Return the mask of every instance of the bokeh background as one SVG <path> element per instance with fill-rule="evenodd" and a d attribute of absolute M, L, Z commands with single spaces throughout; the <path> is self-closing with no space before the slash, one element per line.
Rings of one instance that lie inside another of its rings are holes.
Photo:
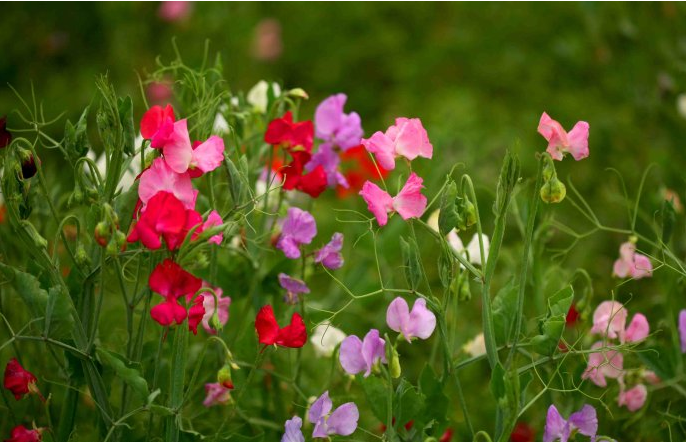
<path fill-rule="evenodd" d="M 202 3 L 185 4 L 86 2 L 82 3 L 0 3 L 0 115 L 9 114 L 9 128 L 20 123 L 11 111 L 21 105 L 7 83 L 27 98 L 33 86 L 48 119 L 64 112 L 64 118 L 51 129 L 60 140 L 65 117 L 74 122 L 96 94 L 95 77 L 107 72 L 120 95 L 132 94 L 137 118 L 145 111 L 138 79 L 155 70 L 157 57 L 166 62 L 174 57 L 172 38 L 188 66 L 200 64 L 208 40 L 211 54 L 220 53 L 226 82 L 232 90 L 247 90 L 261 79 L 277 81 L 286 88 L 301 87 L 311 95 L 300 113 L 307 117 L 324 97 L 341 91 L 349 95 L 347 109 L 359 112 L 367 135 L 386 128 L 396 116 L 421 117 L 435 147 L 434 160 L 419 165 L 433 196 L 451 165 L 460 162 L 476 183 L 487 231 L 491 226 L 490 206 L 503 153 L 510 147 L 520 153 L 525 177 L 534 174 L 534 152 L 544 150 L 546 143 L 535 130 L 543 110 L 570 129 L 578 119 L 590 122 L 590 157 L 579 164 L 567 159 L 557 167 L 562 181 L 574 183 L 606 226 L 629 228 L 623 187 L 611 167 L 620 173 L 632 202 L 645 169 L 655 163 L 646 179 L 638 228 L 648 230 L 668 188 L 683 200 L 686 159 L 686 5 L 677 3 L 456 4 L 452 3 Z M 566 268 L 584 267 L 593 279 L 597 296 L 605 300 L 618 281 L 609 276 L 623 234 L 602 234 L 584 239 L 561 258 Z M 638 298 L 648 308 L 663 303 L 666 290 L 683 293 L 682 285 L 657 279 L 640 286 L 631 281 L 617 296 L 626 299 L 649 292 L 660 296 Z M 582 231 L 590 227 L 570 204 L 561 204 L 555 217 Z M 391 254 L 397 246 L 397 230 L 389 230 L 380 242 Z M 551 248 L 568 246 L 572 239 L 560 233 L 551 238 Z M 472 320 L 458 341 L 464 341 L 476 334 L 479 324 Z M 506 263 L 517 265 L 518 249 L 503 254 Z M 360 292 L 376 285 L 369 281 L 359 283 Z M 677 254 L 683 254 L 683 241 L 672 244 Z M 45 164 L 46 169 L 59 170 L 59 161 Z M 465 375 L 474 381 L 482 382 L 481 374 Z M 629 434 L 635 419 L 621 429 Z M 144 89 L 150 100 L 156 90 Z M 531 421 L 541 424 L 541 413 Z M 350 327 L 369 328 L 370 323 Z M 478 420 L 489 425 L 486 415 Z"/>

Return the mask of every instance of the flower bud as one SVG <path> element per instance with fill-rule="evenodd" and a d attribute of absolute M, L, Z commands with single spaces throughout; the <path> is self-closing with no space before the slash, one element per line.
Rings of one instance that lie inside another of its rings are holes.
<path fill-rule="evenodd" d="M 109 240 L 110 242 L 111 233 L 110 229 L 107 223 L 102 221 L 96 225 L 94 233 L 94 237 L 96 242 L 102 247 L 107 247 Z"/>
<path fill-rule="evenodd" d="M 85 266 L 90 266 L 91 262 L 90 258 L 87 253 L 83 245 L 79 244 L 77 247 L 75 254 L 75 259 L 78 265 Z"/>
<path fill-rule="evenodd" d="M 287 93 L 288 96 L 298 98 L 305 99 L 309 99 L 309 96 L 305 90 L 301 88 L 296 88 L 289 90 Z"/>
<path fill-rule="evenodd" d="M 217 378 L 218 383 L 222 385 L 225 389 L 234 389 L 234 385 L 232 379 L 231 366 L 228 364 L 226 364 L 218 371 Z"/>
<path fill-rule="evenodd" d="M 395 348 L 391 348 L 391 359 L 389 365 L 390 374 L 392 378 L 396 379 L 400 377 L 401 373 L 401 367 L 399 361 L 399 354 Z"/>
<path fill-rule="evenodd" d="M 29 153 L 29 157 L 23 158 L 21 166 L 22 175 L 23 179 L 29 179 L 33 177 L 37 172 L 37 168 L 35 162 L 34 156 Z"/>
<path fill-rule="evenodd" d="M 541 188 L 540 193 L 542 200 L 547 203 L 558 203 L 562 201 L 566 195 L 566 187 L 562 182 L 558 180 L 556 176 L 553 176 L 550 180 L 543 184 Z"/>

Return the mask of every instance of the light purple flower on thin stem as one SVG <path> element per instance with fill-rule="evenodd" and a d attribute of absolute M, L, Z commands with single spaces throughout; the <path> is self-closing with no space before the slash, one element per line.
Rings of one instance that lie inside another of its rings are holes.
<path fill-rule="evenodd" d="M 364 340 L 360 340 L 357 336 L 352 335 L 345 338 L 341 344 L 339 354 L 339 359 L 344 370 L 349 374 L 354 375 L 363 371 L 365 372 L 364 377 L 369 377 L 373 366 L 379 361 L 383 363 L 387 363 L 385 351 L 385 340 L 380 337 L 378 329 L 371 329 L 364 338 Z"/>
<path fill-rule="evenodd" d="M 285 422 L 285 432 L 280 442 L 305 442 L 305 439 L 303 435 L 301 430 L 302 424 L 302 420 L 299 416 L 294 416 L 293 418 Z"/>
<path fill-rule="evenodd" d="M 565 420 L 560 414 L 555 406 L 551 405 L 548 409 L 543 439 L 543 442 L 553 442 L 558 441 L 563 442 L 567 442 L 572 433 L 576 430 L 581 434 L 590 437 L 591 442 L 595 441 L 598 428 L 598 422 L 595 408 L 589 405 L 584 405 L 581 410 L 571 414 L 568 420 Z"/>
<path fill-rule="evenodd" d="M 339 185 L 345 188 L 350 187 L 344 175 L 339 170 L 340 158 L 338 154 L 330 143 L 323 143 L 319 148 L 317 152 L 313 154 L 310 160 L 305 166 L 305 171 L 310 172 L 321 165 L 327 176 L 327 184 L 330 188 L 334 188 Z"/>
<path fill-rule="evenodd" d="M 284 252 L 285 256 L 290 259 L 297 259 L 301 257 L 300 245 L 305 244 L 309 244 L 317 233 L 316 223 L 314 218 L 309 212 L 293 207 L 288 209 L 287 217 L 282 220 L 282 231 L 277 243 L 276 247 Z"/>
<path fill-rule="evenodd" d="M 427 308 L 425 299 L 420 298 L 416 300 L 411 312 L 406 301 L 401 297 L 397 297 L 392 301 L 388 307 L 386 317 L 388 326 L 393 330 L 402 334 L 407 341 L 411 342 L 412 338 L 428 339 L 434 331 L 436 324 L 436 316 Z"/>
<path fill-rule="evenodd" d="M 350 435 L 356 430 L 359 417 L 359 412 L 357 406 L 352 402 L 346 403 L 338 407 L 332 412 L 333 404 L 326 390 L 312 405 L 308 413 L 308 420 L 315 425 L 312 436 L 315 438 L 325 438 L 335 434 L 346 436 Z"/>
<path fill-rule="evenodd" d="M 287 291 L 287 294 L 284 301 L 290 304 L 294 304 L 298 302 L 300 294 L 305 294 L 310 293 L 310 290 L 305 283 L 301 280 L 291 277 L 283 272 L 278 275 L 279 284 Z"/>
<path fill-rule="evenodd" d="M 342 267 L 344 260 L 340 252 L 342 248 L 344 237 L 342 233 L 335 232 L 329 243 L 328 243 L 316 252 L 314 260 L 316 263 L 320 263 L 329 269 L 334 270 Z"/>
<path fill-rule="evenodd" d="M 315 112 L 315 132 L 317 137 L 323 141 L 339 147 L 344 151 L 360 144 L 363 133 L 360 116 L 354 111 L 348 114 L 344 113 L 343 109 L 347 100 L 347 95 L 340 93 L 329 97 L 322 101 L 318 106 Z"/>
<path fill-rule="evenodd" d="M 686 354 L 686 308 L 680 311 L 678 320 L 679 324 L 678 326 L 680 337 L 681 352 Z"/>

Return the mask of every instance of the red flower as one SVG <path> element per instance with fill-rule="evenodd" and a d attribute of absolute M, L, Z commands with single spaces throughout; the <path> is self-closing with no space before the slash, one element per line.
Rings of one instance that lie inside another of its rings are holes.
<path fill-rule="evenodd" d="M 202 296 L 197 296 L 194 301 L 188 312 L 188 319 L 189 329 L 194 333 L 192 334 L 197 335 L 197 328 L 199 324 L 202 320 L 205 314 L 205 309 L 203 305 L 204 297 Z"/>
<path fill-rule="evenodd" d="M 18 425 L 11 430 L 11 437 L 4 442 L 40 442 L 42 439 L 41 429 L 36 429 L 30 430 L 21 425 Z"/>
<path fill-rule="evenodd" d="M 296 189 L 308 194 L 314 198 L 318 197 L 327 187 L 327 177 L 323 167 L 320 165 L 307 174 L 303 174 L 305 165 L 310 161 L 311 156 L 308 152 L 300 151 L 290 153 L 294 160 L 279 171 L 286 176 L 283 186 L 284 190 L 291 190 Z"/>
<path fill-rule="evenodd" d="M 267 143 L 274 145 L 279 145 L 284 147 L 290 152 L 302 150 L 311 153 L 313 143 L 314 127 L 312 121 L 293 122 L 292 114 L 289 110 L 283 117 L 272 120 L 269 124 L 264 138 Z"/>
<path fill-rule="evenodd" d="M 514 428 L 511 434 L 510 439 L 511 442 L 534 442 L 535 438 L 535 431 L 527 424 L 523 422 L 518 422 Z"/>
<path fill-rule="evenodd" d="M 22 367 L 16 358 L 12 358 L 7 364 L 4 374 L 4 387 L 12 392 L 17 400 L 21 399 L 25 395 L 31 393 L 36 393 L 40 394 L 35 384 L 37 380 L 33 374 Z"/>
<path fill-rule="evenodd" d="M 566 325 L 567 327 L 571 327 L 575 326 L 579 318 L 579 313 L 574 304 L 573 303 L 570 307 L 566 316 Z"/>
<path fill-rule="evenodd" d="M 453 433 L 453 429 L 451 428 L 447 428 L 441 437 L 440 436 L 439 442 L 449 442 L 452 438 Z"/>
<path fill-rule="evenodd" d="M 169 120 L 172 124 L 175 120 L 174 112 L 171 105 L 167 104 L 165 109 L 158 105 L 152 106 L 143 116 L 141 120 L 141 134 L 144 139 L 152 139 L 164 124 Z"/>
<path fill-rule="evenodd" d="M 349 185 L 348 189 L 341 186 L 337 186 L 337 195 L 340 197 L 346 197 L 352 195 L 357 195 L 366 181 L 371 181 L 378 180 L 387 176 L 389 172 L 372 161 L 364 146 L 360 145 L 343 151 L 340 156 L 344 170 L 343 174 Z"/>
<path fill-rule="evenodd" d="M 6 125 L 6 116 L 3 116 L 0 120 L 0 149 L 8 146 L 11 142 L 12 138 L 12 134 L 7 130 Z"/>
<path fill-rule="evenodd" d="M 305 343 L 307 338 L 307 334 L 305 326 L 301 316 L 297 313 L 293 314 L 289 325 L 283 328 L 279 328 L 271 305 L 266 305 L 257 313 L 255 325 L 258 335 L 260 344 L 271 345 L 275 344 L 281 346 L 293 348 L 301 348 Z"/>
<path fill-rule="evenodd" d="M 168 326 L 175 322 L 180 325 L 186 318 L 188 314 L 185 308 L 179 304 L 178 299 L 184 296 L 186 297 L 186 302 L 190 302 L 193 296 L 200 288 L 203 281 L 187 272 L 177 264 L 169 259 L 166 259 L 154 269 L 149 278 L 149 285 L 151 290 L 159 294 L 165 298 L 164 302 L 153 307 L 150 312 L 152 318 L 161 325 Z M 191 315 L 197 316 L 197 312 L 191 306 Z M 189 319 L 189 325 L 192 331 L 193 329 L 192 325 Z M 195 325 L 197 329 L 197 322 Z"/>

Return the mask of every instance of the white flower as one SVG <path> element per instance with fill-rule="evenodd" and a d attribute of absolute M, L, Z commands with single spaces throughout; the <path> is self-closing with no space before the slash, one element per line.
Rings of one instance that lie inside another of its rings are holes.
<path fill-rule="evenodd" d="M 228 123 L 224 117 L 223 113 L 229 108 L 224 104 L 219 108 L 219 112 L 217 112 L 213 125 L 213 133 L 218 135 L 223 136 L 229 133 L 230 129 Z"/>
<path fill-rule="evenodd" d="M 252 105 L 257 112 L 264 113 L 267 111 L 268 99 L 268 91 L 271 86 L 274 97 L 278 97 L 281 93 L 280 86 L 276 83 L 269 83 L 263 80 L 261 80 L 254 86 L 249 91 L 246 98 L 248 103 Z"/>
<path fill-rule="evenodd" d="M 344 332 L 328 323 L 322 323 L 315 328 L 309 341 L 313 344 L 314 349 L 318 356 L 331 357 L 335 349 L 347 336 Z"/>
<path fill-rule="evenodd" d="M 486 350 L 484 334 L 480 333 L 470 341 L 465 344 L 462 348 L 463 351 L 473 357 L 477 357 L 486 354 Z"/>
<path fill-rule="evenodd" d="M 481 258 L 478 235 L 479 234 L 475 233 L 465 249 L 462 241 L 458 235 L 456 230 L 452 229 L 446 236 L 447 241 L 455 252 L 461 254 L 467 254 L 470 263 L 478 265 L 482 265 Z M 427 225 L 437 232 L 439 232 L 438 221 L 440 210 L 435 210 L 430 216 L 427 221 Z M 482 239 L 484 247 L 484 257 L 486 261 L 488 258 L 488 251 L 490 244 L 488 236 L 482 233 Z"/>

